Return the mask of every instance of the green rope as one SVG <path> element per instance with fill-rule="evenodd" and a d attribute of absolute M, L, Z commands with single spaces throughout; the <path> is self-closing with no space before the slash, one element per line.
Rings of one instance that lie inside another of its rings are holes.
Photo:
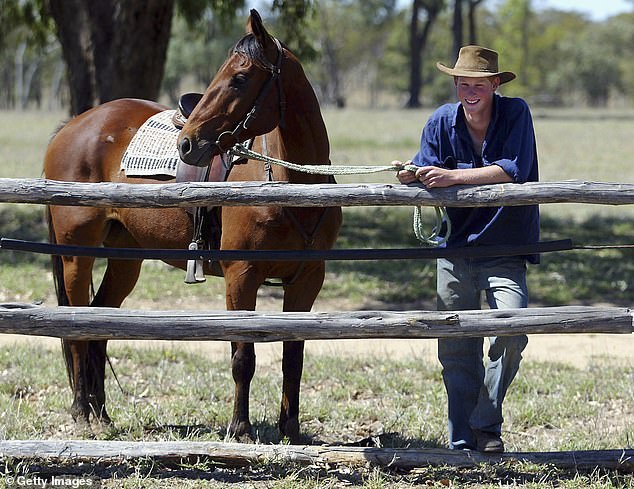
<path fill-rule="evenodd" d="M 422 217 L 422 206 L 415 206 L 413 214 L 413 230 L 416 237 L 422 244 L 429 246 L 439 246 L 446 243 L 451 233 L 451 223 L 445 207 L 434 207 L 436 215 L 436 223 L 430 235 L 426 235 L 424 232 L 424 227 Z M 443 220 L 447 223 L 446 234 L 442 238 L 439 234 Z"/>
<path fill-rule="evenodd" d="M 413 165 L 407 165 L 397 166 L 393 165 L 377 166 L 362 166 L 308 165 L 301 165 L 278 159 L 258 153 L 249 149 L 241 144 L 237 144 L 229 151 L 236 156 L 241 156 L 278 165 L 291 170 L 310 174 L 331 175 L 348 175 L 377 173 L 387 171 L 397 171 L 403 169 L 414 171 L 419 167 Z"/>
<path fill-rule="evenodd" d="M 290 170 L 311 174 L 330 175 L 348 175 L 377 173 L 387 171 L 399 171 L 403 169 L 415 172 L 418 167 L 412 164 L 375 166 L 311 165 L 301 165 L 278 159 L 253 151 L 241 144 L 237 144 L 229 151 L 232 155 L 270 163 L 281 166 Z M 429 235 L 424 232 L 421 206 L 414 206 L 413 229 L 416 237 L 424 246 L 439 246 L 446 243 L 451 233 L 451 222 L 444 207 L 435 207 L 436 223 Z M 447 230 L 444 237 L 439 235 L 443 220 L 447 222 Z"/>

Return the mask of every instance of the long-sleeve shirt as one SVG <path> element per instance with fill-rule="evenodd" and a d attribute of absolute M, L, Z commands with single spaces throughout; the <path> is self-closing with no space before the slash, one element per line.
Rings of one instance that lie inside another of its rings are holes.
<path fill-rule="evenodd" d="M 467 126 L 461 103 L 443 105 L 434 112 L 423 129 L 419 151 L 412 160 L 415 165 L 422 166 L 432 165 L 450 169 L 474 168 L 498 164 L 516 183 L 538 181 L 538 164 L 535 137 L 531 114 L 525 101 L 518 98 L 505 97 L 495 94 L 493 102 L 492 115 L 482 147 L 482 156 L 475 151 Z M 446 246 L 455 247 L 508 244 L 513 245 L 536 243 L 539 239 L 539 209 L 537 205 L 522 206 L 446 208 L 452 225 L 452 232 Z M 538 254 L 524 257 L 534 264 L 540 260 Z"/>

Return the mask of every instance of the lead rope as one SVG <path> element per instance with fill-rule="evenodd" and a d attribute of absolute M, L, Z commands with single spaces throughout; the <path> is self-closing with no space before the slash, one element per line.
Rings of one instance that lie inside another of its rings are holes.
<path fill-rule="evenodd" d="M 291 170 L 311 174 L 330 175 L 328 176 L 380 173 L 378 172 L 406 170 L 414 171 L 419 167 L 412 165 L 357 166 L 331 165 L 301 165 L 278 159 L 253 151 L 239 143 L 234 145 L 230 152 L 233 155 L 278 165 Z M 413 229 L 416 237 L 424 246 L 439 246 L 445 244 L 451 235 L 451 223 L 445 207 L 435 207 L 436 222 L 429 236 L 424 230 L 422 214 L 422 206 L 414 206 Z M 443 221 L 446 222 L 446 231 L 444 236 L 440 236 Z"/>

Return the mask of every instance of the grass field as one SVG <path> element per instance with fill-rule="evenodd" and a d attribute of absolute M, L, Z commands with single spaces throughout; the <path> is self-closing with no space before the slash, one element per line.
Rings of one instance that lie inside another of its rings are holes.
<path fill-rule="evenodd" d="M 302 393 L 302 428 L 312 442 L 344 443 L 379 434 L 385 446 L 446 446 L 444 393 L 438 365 L 416 359 L 367 358 L 346 359 L 319 356 L 307 358 Z M 619 365 L 606 358 L 596 359 L 587 367 L 576 368 L 556 362 L 525 362 L 506 402 L 505 439 L 510 450 L 558 450 L 632 447 L 634 432 L 634 359 Z M 232 383 L 226 361 L 213 362 L 176 348 L 134 349 L 121 347 L 110 352 L 126 394 L 110 378 L 107 389 L 116 426 L 98 437 L 135 440 L 170 439 L 222 440 L 230 412 Z M 408 474 L 371 470 L 353 471 L 290 467 L 259 467 L 246 471 L 230 471 L 210 466 L 156 467 L 149 461 L 104 472 L 98 466 L 86 469 L 121 479 L 104 483 L 106 487 L 219 487 L 234 481 L 248 487 L 408 487 L 419 484 L 435 487 L 634 487 L 632 479 L 612 472 L 566 473 L 549 466 L 480 467 L 471 471 L 442 466 Z M 577 180 L 633 182 L 634 112 L 561 111 L 534 109 L 542 180 Z M 0 439 L 68 438 L 71 434 L 67 409 L 71 401 L 59 351 L 0 348 Z M 580 251 L 543 255 L 542 264 L 528 271 L 533 305 L 608 304 L 630 307 L 634 304 L 634 254 L 631 249 L 594 252 Z M 329 262 L 326 283 L 315 309 L 432 308 L 434 295 L 434 263 L 374 262 Z M 334 164 L 381 164 L 411 157 L 417 149 L 420 130 L 429 111 L 326 111 Z M 542 239 L 573 238 L 577 244 L 634 244 L 634 208 L 569 204 L 542 206 Z M 0 112 L 0 177 L 39 177 L 47 140 L 64 114 Z M 225 291 L 221 280 L 214 279 L 194 288 L 182 285 L 183 273 L 156 262 L 148 262 L 126 307 L 183 309 L 223 307 Z M 414 247 L 410 208 L 346 208 L 338 247 Z M 56 303 L 47 257 L 0 252 L 0 301 Z M 258 368 L 252 394 L 253 420 L 263 443 L 279 443 L 275 430 L 280 382 L 279 365 Z M 46 235 L 40 206 L 0 205 L 0 236 L 44 241 Z M 279 291 L 267 289 L 261 295 L 266 308 L 279 306 Z M 47 469 L 4 460 L 7 473 Z M 393 182 L 393 175 L 339 179 L 343 182 Z"/>

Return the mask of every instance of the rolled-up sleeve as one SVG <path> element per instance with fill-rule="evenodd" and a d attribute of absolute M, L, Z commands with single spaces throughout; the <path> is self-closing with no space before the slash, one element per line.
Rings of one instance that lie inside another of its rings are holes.
<path fill-rule="evenodd" d="M 485 158 L 484 165 L 498 165 L 512 178 L 515 183 L 522 183 L 527 182 L 533 172 L 536 159 L 536 145 L 532 118 L 527 104 L 522 99 L 509 99 L 514 104 L 507 113 L 503 126 L 498 129 L 504 134 L 495 135 L 502 144 L 492 151 L 495 157 Z"/>

